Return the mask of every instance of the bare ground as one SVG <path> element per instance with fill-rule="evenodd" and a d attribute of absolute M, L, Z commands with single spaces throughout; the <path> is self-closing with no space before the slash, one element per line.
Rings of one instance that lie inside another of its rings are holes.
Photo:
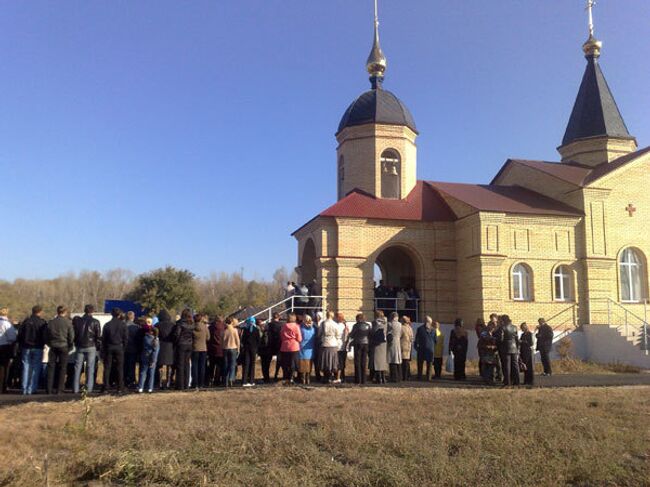
<path fill-rule="evenodd" d="M 1 458 L 0 485 L 45 486 L 44 459 L 47 454 L 49 485 L 249 485 L 383 486 L 388 485 L 650 485 L 650 387 L 590 388 L 521 390 L 469 389 L 324 388 L 313 389 L 274 387 L 265 389 L 161 394 L 149 396 L 103 397 L 87 401 L 88 415 L 83 401 L 60 403 L 29 403 L 0 409 Z"/>

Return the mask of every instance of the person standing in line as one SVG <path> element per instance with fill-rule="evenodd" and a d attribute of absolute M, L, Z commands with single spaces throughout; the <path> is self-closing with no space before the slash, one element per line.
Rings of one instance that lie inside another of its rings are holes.
<path fill-rule="evenodd" d="M 174 328 L 173 334 L 174 338 L 176 355 L 175 358 L 175 370 L 176 390 L 186 390 L 189 388 L 190 372 L 190 367 L 194 338 L 194 330 L 195 326 L 191 310 L 186 308 L 182 311 L 181 316 Z"/>
<path fill-rule="evenodd" d="M 500 326 L 500 321 L 498 313 L 492 313 L 489 317 L 489 321 L 487 325 L 491 330 L 491 334 L 495 340 L 496 344 L 496 333 Z M 497 350 L 497 359 L 495 363 L 494 370 L 495 380 L 499 382 L 503 380 L 502 366 L 501 365 L 500 354 Z"/>
<path fill-rule="evenodd" d="M 224 369 L 225 371 L 224 360 L 223 339 L 225 328 L 224 319 L 222 315 L 218 315 L 215 320 L 208 328 L 210 336 L 207 347 L 208 351 L 207 385 L 215 387 L 224 383 Z"/>
<path fill-rule="evenodd" d="M 143 393 L 146 387 L 147 393 L 152 393 L 154 388 L 155 374 L 160 346 L 158 335 L 159 330 L 153 326 L 153 318 L 146 317 L 139 333 L 140 337 L 136 338 L 137 342 L 141 344 L 141 348 L 139 364 L 139 373 L 138 392 Z"/>
<path fill-rule="evenodd" d="M 313 325 L 315 329 L 315 335 L 313 355 L 313 364 L 316 382 L 321 382 L 321 363 L 322 333 L 323 313 L 322 311 L 317 311 L 315 317 L 316 315 L 315 321 Z"/>
<path fill-rule="evenodd" d="M 6 393 L 7 391 L 9 375 L 9 371 L 13 355 L 14 345 L 17 339 L 18 334 L 16 329 L 8 318 L 9 311 L 7 307 L 1 307 L 0 310 L 0 394 Z"/>
<path fill-rule="evenodd" d="M 225 387 L 232 387 L 235 381 L 236 375 L 237 360 L 239 355 L 240 347 L 241 343 L 239 333 L 237 328 L 239 323 L 237 319 L 233 318 L 227 318 L 225 321 L 225 328 L 223 338 L 223 344 L 225 368 L 224 378 L 225 382 Z"/>
<path fill-rule="evenodd" d="M 242 332 L 241 339 L 241 351 L 243 355 L 242 366 L 242 387 L 248 387 L 255 386 L 255 371 L 256 359 L 261 339 L 260 329 L 257 325 L 257 320 L 253 317 L 249 317 L 245 322 Z"/>
<path fill-rule="evenodd" d="M 41 372 L 43 353 L 47 323 L 43 318 L 44 313 L 42 307 L 37 305 L 33 307 L 31 316 L 25 319 L 18 330 L 17 339 L 21 349 L 22 373 L 22 378 L 21 382 L 23 395 L 31 395 L 37 391 Z"/>
<path fill-rule="evenodd" d="M 353 326 L 349 336 L 350 343 L 354 349 L 354 359 L 355 383 L 361 385 L 366 385 L 366 372 L 371 330 L 371 325 L 365 321 L 365 316 L 361 313 L 356 316 L 356 322 Z"/>
<path fill-rule="evenodd" d="M 444 347 L 445 336 L 442 331 L 440 323 L 436 320 L 433 324 L 435 331 L 436 343 L 434 351 L 434 356 L 433 363 L 436 380 L 437 379 L 441 378 L 442 374 Z"/>
<path fill-rule="evenodd" d="M 522 333 L 520 339 L 520 356 L 525 368 L 524 373 L 524 378 L 523 385 L 534 386 L 534 351 L 533 335 L 529 330 L 528 326 L 525 322 L 520 325 L 520 328 Z"/>
<path fill-rule="evenodd" d="M 502 315 L 500 325 L 495 332 L 495 336 L 499 352 L 502 367 L 503 377 L 503 383 L 506 388 L 512 385 L 519 385 L 520 381 L 518 362 L 519 341 L 517 328 L 512 323 L 508 315 Z"/>
<path fill-rule="evenodd" d="M 301 383 L 305 385 L 309 385 L 314 351 L 314 344 L 316 340 L 316 331 L 311 316 L 307 315 L 306 314 L 300 327 L 302 339 L 300 343 L 299 362 L 299 370 L 298 370 Z"/>
<path fill-rule="evenodd" d="M 124 378 L 126 387 L 131 388 L 136 386 L 136 365 L 139 361 L 141 330 L 141 326 L 135 323 L 135 315 L 133 311 L 128 311 L 126 314 L 125 322 L 127 330 L 127 342 L 124 359 Z"/>
<path fill-rule="evenodd" d="M 424 324 L 417 329 L 415 336 L 415 348 L 417 355 L 417 373 L 418 381 L 422 381 L 424 364 L 426 363 L 426 380 L 430 382 L 432 373 L 432 365 L 434 356 L 436 341 L 436 331 L 433 325 L 433 321 L 430 316 L 426 316 Z"/>
<path fill-rule="evenodd" d="M 449 343 L 449 353 L 453 353 L 454 359 L 454 380 L 466 380 L 465 366 L 468 348 L 468 334 L 461 319 L 456 319 L 454 325 L 454 329 L 451 331 Z"/>
<path fill-rule="evenodd" d="M 86 393 L 92 393 L 94 388 L 96 359 L 97 355 L 101 349 L 101 327 L 99 321 L 92 316 L 95 311 L 94 306 L 89 304 L 84 307 L 84 316 L 76 318 L 73 322 L 75 341 L 75 355 L 73 393 L 79 394 L 81 374 L 85 363 Z"/>
<path fill-rule="evenodd" d="M 210 338 L 207 321 L 207 315 L 200 313 L 195 316 L 192 340 L 191 368 L 192 378 L 192 387 L 198 390 L 205 385 L 207 350 L 208 342 Z"/>
<path fill-rule="evenodd" d="M 403 381 L 409 381 L 411 376 L 410 369 L 411 358 L 414 336 L 411 320 L 408 316 L 402 316 L 402 331 L 400 340 L 402 356 L 401 373 L 401 377 Z"/>
<path fill-rule="evenodd" d="M 391 382 L 401 382 L 401 365 L 402 361 L 401 344 L 402 325 L 399 320 L 399 316 L 397 312 L 392 312 L 389 317 L 387 336 L 387 360 L 389 365 L 390 379 Z"/>
<path fill-rule="evenodd" d="M 288 316 L 288 321 L 283 326 L 281 332 L 281 343 L 280 352 L 283 371 L 283 378 L 286 386 L 293 383 L 293 375 L 298 369 L 298 356 L 302 339 L 300 327 L 296 322 L 297 315 L 291 312 Z"/>
<path fill-rule="evenodd" d="M 483 332 L 487 329 L 487 325 L 485 324 L 485 320 L 482 318 L 477 318 L 475 325 L 475 332 L 478 340 L 480 338 Z M 480 352 L 478 354 L 478 362 L 479 374 L 482 378 L 483 374 L 483 364 Z M 478 348 L 478 341 L 477 346 Z"/>
<path fill-rule="evenodd" d="M 264 384 L 269 384 L 271 381 L 270 372 L 270 368 L 273 356 L 270 349 L 268 330 L 269 322 L 259 321 L 258 323 L 258 327 L 260 331 L 260 341 L 258 351 Z"/>
<path fill-rule="evenodd" d="M 74 345 L 74 331 L 70 320 L 68 317 L 68 309 L 64 306 L 57 306 L 57 317 L 48 322 L 46 333 L 46 343 L 49 347 L 47 390 L 48 394 L 59 394 L 64 392 L 68 354 Z M 58 386 L 56 390 L 54 388 L 55 373 L 58 375 Z"/>
<path fill-rule="evenodd" d="M 387 357 L 387 334 L 388 326 L 387 321 L 382 310 L 375 311 L 375 319 L 372 324 L 371 341 L 373 361 L 374 381 L 379 384 L 386 384 L 386 373 L 389 368 Z"/>
<path fill-rule="evenodd" d="M 175 325 L 168 311 L 164 309 L 158 313 L 159 322 L 157 326 L 159 343 L 159 350 L 157 360 L 157 365 L 160 369 L 160 389 L 169 389 L 171 386 L 175 354 L 175 350 L 173 332 Z"/>
<path fill-rule="evenodd" d="M 349 329 L 346 321 L 342 313 L 336 313 L 336 317 L 335 320 L 338 326 L 340 335 L 338 338 L 338 366 L 335 383 L 345 383 L 346 367 L 348 352 L 348 341 Z"/>
<path fill-rule="evenodd" d="M 320 361 L 323 374 L 323 381 L 326 383 L 334 383 L 336 380 L 336 374 L 339 368 L 338 363 L 338 352 L 340 345 L 340 340 L 342 336 L 342 330 L 338 323 L 334 320 L 334 312 L 328 311 L 326 315 L 326 319 L 321 323 L 321 357 Z"/>
<path fill-rule="evenodd" d="M 552 370 L 550 358 L 550 354 L 553 342 L 554 332 L 550 325 L 547 324 L 544 318 L 539 318 L 536 336 L 537 342 L 537 349 L 540 353 L 540 356 L 543 368 L 543 376 L 552 376 Z"/>
<path fill-rule="evenodd" d="M 109 322 L 104 325 L 102 332 L 102 346 L 104 358 L 104 375 L 102 388 L 102 392 L 106 392 L 110 387 L 111 373 L 114 366 L 117 374 L 116 382 L 118 395 L 122 393 L 124 388 L 124 352 L 126 348 L 128 338 L 126 324 L 121 318 L 123 316 L 122 311 L 118 308 L 113 308 L 111 312 L 112 318 Z"/>
<path fill-rule="evenodd" d="M 496 364 L 499 363 L 499 358 L 496 341 L 493 335 L 495 331 L 495 326 L 493 322 L 489 322 L 485 329 L 481 333 L 481 335 L 478 341 L 478 352 L 483 364 L 481 376 L 488 385 L 495 385 L 495 378 Z"/>
<path fill-rule="evenodd" d="M 272 320 L 268 323 L 267 328 L 269 347 L 271 356 L 276 358 L 275 370 L 273 379 L 277 382 L 279 372 L 281 367 L 280 358 L 280 354 L 282 322 L 281 322 L 279 313 L 275 312 L 272 316 Z"/>

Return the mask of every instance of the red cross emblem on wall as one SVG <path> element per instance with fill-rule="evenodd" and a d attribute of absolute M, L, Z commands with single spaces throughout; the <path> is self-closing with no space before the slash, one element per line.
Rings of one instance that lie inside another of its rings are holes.
<path fill-rule="evenodd" d="M 637 210 L 635 206 L 631 203 L 629 203 L 625 210 L 628 212 L 630 217 L 632 217 Z"/>

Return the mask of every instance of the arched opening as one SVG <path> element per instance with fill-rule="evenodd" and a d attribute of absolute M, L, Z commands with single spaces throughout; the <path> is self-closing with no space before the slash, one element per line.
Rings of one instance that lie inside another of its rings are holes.
<path fill-rule="evenodd" d="M 316 279 L 317 275 L 316 264 L 316 249 L 313 241 L 311 238 L 307 240 L 303 249 L 300 268 L 300 278 L 302 283 L 309 284 L 313 283 Z"/>
<path fill-rule="evenodd" d="M 381 197 L 389 199 L 401 199 L 401 158 L 398 152 L 392 149 L 386 149 L 381 155 Z"/>
<path fill-rule="evenodd" d="M 386 315 L 396 310 L 400 315 L 407 315 L 414 321 L 419 321 L 419 304 L 420 298 L 417 284 L 416 263 L 408 251 L 398 246 L 385 248 L 377 257 L 374 264 L 375 279 L 380 278 L 375 289 L 375 308 L 382 310 Z"/>

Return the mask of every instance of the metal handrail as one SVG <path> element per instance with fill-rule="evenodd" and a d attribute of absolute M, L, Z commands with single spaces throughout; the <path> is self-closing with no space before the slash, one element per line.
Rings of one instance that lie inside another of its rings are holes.
<path fill-rule="evenodd" d="M 419 321 L 419 304 L 421 300 L 420 298 L 399 298 L 381 297 L 379 298 L 374 298 L 375 310 L 379 309 L 396 312 L 401 311 L 415 311 L 415 322 L 418 323 Z M 397 308 L 397 301 L 403 299 L 407 302 L 412 301 L 416 302 L 415 308 L 407 308 L 409 307 L 401 308 Z M 395 305 L 394 308 L 384 306 L 380 307 L 377 304 L 381 301 L 393 301 Z"/>
<path fill-rule="evenodd" d="M 325 296 L 299 296 L 293 295 L 280 301 L 254 314 L 247 317 L 248 318 L 256 318 L 266 313 L 268 314 L 268 320 L 270 321 L 272 318 L 273 309 L 277 308 L 283 305 L 286 305 L 285 309 L 279 311 L 280 315 L 281 315 L 289 311 L 293 311 L 295 308 L 304 309 L 317 309 L 322 311 L 324 309 L 322 305 L 313 307 L 300 305 L 298 306 L 295 305 L 295 298 L 305 298 L 309 300 L 314 299 L 320 299 L 322 304 Z M 289 302 L 291 303 L 290 307 L 285 304 Z"/>
<path fill-rule="evenodd" d="M 577 305 L 575 303 L 557 313 L 546 320 L 548 323 L 554 320 L 558 317 L 564 313 L 568 311 L 572 311 L 571 321 L 574 328 L 577 328 L 578 324 L 576 313 Z M 565 321 L 552 328 L 554 331 L 559 328 L 565 325 L 568 321 Z"/>
<path fill-rule="evenodd" d="M 644 351 L 647 356 L 650 351 L 650 347 L 648 341 L 648 323 L 646 319 L 642 318 L 616 301 L 606 296 L 608 320 L 608 325 L 612 326 L 612 304 L 616 307 L 624 311 L 624 323 L 616 327 L 617 332 L 624 328 L 625 337 L 630 337 L 628 327 L 631 326 L 628 319 L 628 315 L 629 315 L 641 322 L 640 329 L 641 335 L 641 339 L 639 344 L 642 351 Z M 647 301 L 644 301 L 644 310 L 647 318 Z M 637 332 L 634 328 L 633 333 Z"/>

